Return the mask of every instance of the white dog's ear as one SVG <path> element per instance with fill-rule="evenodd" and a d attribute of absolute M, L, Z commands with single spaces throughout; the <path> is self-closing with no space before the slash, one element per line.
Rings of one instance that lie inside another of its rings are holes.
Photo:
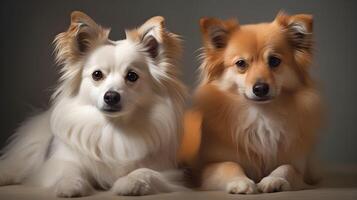
<path fill-rule="evenodd" d="M 62 33 L 58 34 L 54 40 L 56 53 L 57 53 L 56 58 L 59 63 L 63 64 L 67 64 L 75 62 L 79 60 L 82 56 L 86 54 L 96 46 L 101 44 L 108 40 L 108 36 L 110 31 L 111 30 L 103 28 L 87 15 L 79 11 L 75 11 L 71 13 L 71 23 L 67 31 Z"/>
<path fill-rule="evenodd" d="M 170 48 L 175 48 L 180 54 L 180 46 L 178 36 L 165 30 L 165 21 L 164 17 L 160 16 L 155 16 L 146 21 L 144 24 L 137 28 L 132 30 L 126 30 L 126 35 L 127 39 L 142 45 L 143 49 L 151 58 L 155 60 L 163 53 L 169 53 Z"/>

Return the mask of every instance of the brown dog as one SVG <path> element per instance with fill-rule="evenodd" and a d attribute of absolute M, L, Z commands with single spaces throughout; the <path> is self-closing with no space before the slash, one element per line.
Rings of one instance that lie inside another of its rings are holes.
<path fill-rule="evenodd" d="M 185 125 L 186 129 L 180 154 L 180 158 L 185 162 L 195 162 L 195 168 L 201 172 L 200 185 L 203 190 L 225 190 L 231 193 L 240 193 L 247 194 L 260 192 L 269 192 L 302 189 L 312 178 L 310 174 L 309 158 L 321 120 L 321 106 L 319 94 L 309 73 L 312 56 L 312 28 L 313 20 L 311 15 L 302 14 L 290 16 L 280 12 L 273 22 L 247 25 L 239 25 L 236 20 L 230 20 L 224 21 L 212 18 L 202 18 L 200 23 L 204 44 L 201 69 L 201 81 L 195 96 L 194 109 L 186 114 Z"/>

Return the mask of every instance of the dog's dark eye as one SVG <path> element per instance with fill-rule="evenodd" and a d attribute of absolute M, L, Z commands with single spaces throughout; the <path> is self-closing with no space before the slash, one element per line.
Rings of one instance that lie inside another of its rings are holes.
<path fill-rule="evenodd" d="M 93 72 L 92 75 L 93 80 L 98 81 L 102 79 L 103 79 L 103 73 L 99 70 L 97 70 Z"/>
<path fill-rule="evenodd" d="M 240 69 L 245 69 L 247 66 L 247 64 L 245 60 L 239 60 L 236 62 L 236 66 Z"/>
<path fill-rule="evenodd" d="M 131 81 L 129 82 L 134 82 L 138 80 L 139 77 L 138 74 L 132 71 L 129 71 L 126 76 L 126 80 Z"/>
<path fill-rule="evenodd" d="M 278 67 L 280 65 L 281 61 L 281 59 L 275 56 L 270 56 L 269 55 L 268 60 L 269 67 L 274 68 Z"/>

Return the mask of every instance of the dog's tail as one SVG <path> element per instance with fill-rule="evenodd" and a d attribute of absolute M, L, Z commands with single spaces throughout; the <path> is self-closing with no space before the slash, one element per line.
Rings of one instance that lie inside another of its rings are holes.
<path fill-rule="evenodd" d="M 178 160 L 180 165 L 190 165 L 194 164 L 195 161 L 200 148 L 201 140 L 202 115 L 200 111 L 196 110 L 190 110 L 185 113 L 184 120 L 184 132 L 179 150 L 178 155 Z"/>
<path fill-rule="evenodd" d="M 50 129 L 50 111 L 46 111 L 46 112 L 31 118 L 25 122 L 11 138 L 9 144 L 1 151 L 0 162 L 0 185 L 5 185 L 19 183 L 23 182 L 28 176 L 41 166 L 46 159 L 49 150 L 49 146 L 52 140 L 52 136 Z"/>

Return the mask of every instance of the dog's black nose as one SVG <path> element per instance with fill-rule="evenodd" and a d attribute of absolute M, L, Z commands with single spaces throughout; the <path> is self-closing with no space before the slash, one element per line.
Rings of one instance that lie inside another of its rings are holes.
<path fill-rule="evenodd" d="M 269 85 L 265 83 L 256 83 L 253 87 L 253 93 L 258 97 L 262 97 L 266 96 L 269 92 Z"/>
<path fill-rule="evenodd" d="M 104 95 L 104 99 L 105 103 L 109 105 L 110 106 L 114 106 L 118 104 L 120 100 L 120 94 L 118 92 L 112 91 L 107 91 Z"/>

